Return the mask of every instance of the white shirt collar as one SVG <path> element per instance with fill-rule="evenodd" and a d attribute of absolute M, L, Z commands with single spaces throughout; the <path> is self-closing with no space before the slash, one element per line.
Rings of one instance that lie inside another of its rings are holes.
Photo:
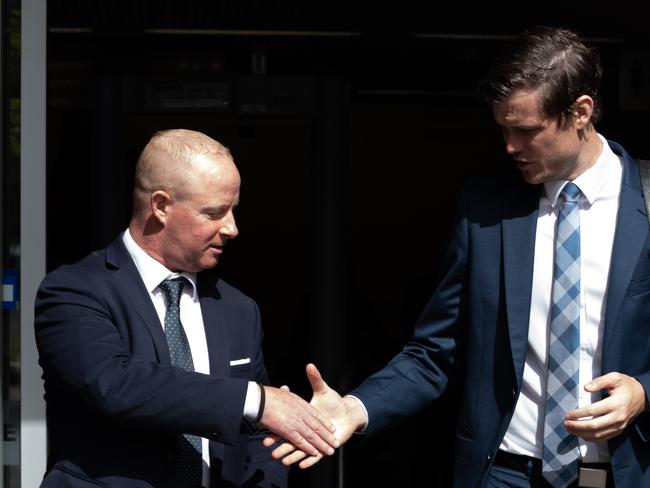
<path fill-rule="evenodd" d="M 193 301 L 196 297 L 196 273 L 183 272 L 179 273 L 171 271 L 144 251 L 133 239 L 128 228 L 123 232 L 123 241 L 126 248 L 133 260 L 142 278 L 146 288 L 150 294 L 156 290 L 163 280 L 180 276 L 186 277 L 192 286 L 191 292 Z"/>
<path fill-rule="evenodd" d="M 602 150 L 595 164 L 577 177 L 573 181 L 580 189 L 587 202 L 592 205 L 602 190 L 607 180 L 610 173 L 611 165 L 619 162 L 618 158 L 602 135 L 598 135 L 602 142 Z M 545 193 L 554 209 L 562 189 L 568 180 L 555 180 L 544 183 Z"/>

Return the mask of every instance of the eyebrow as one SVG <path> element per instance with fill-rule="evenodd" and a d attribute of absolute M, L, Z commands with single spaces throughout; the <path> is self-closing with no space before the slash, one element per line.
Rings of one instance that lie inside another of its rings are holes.
<path fill-rule="evenodd" d="M 232 206 L 228 204 L 222 204 L 224 205 L 216 206 L 205 206 L 200 208 L 201 212 L 208 213 L 220 213 L 230 208 Z M 233 209 L 235 207 L 239 204 L 239 200 L 235 200 L 232 204 Z"/>
<path fill-rule="evenodd" d="M 208 213 L 219 213 L 225 210 L 230 207 L 227 205 L 222 205 L 220 206 L 205 206 L 200 208 L 201 212 Z"/>
<path fill-rule="evenodd" d="M 544 127 L 544 123 L 540 122 L 533 124 L 513 124 L 513 125 L 496 122 L 500 127 L 507 128 L 522 130 L 531 130 L 540 129 Z"/>

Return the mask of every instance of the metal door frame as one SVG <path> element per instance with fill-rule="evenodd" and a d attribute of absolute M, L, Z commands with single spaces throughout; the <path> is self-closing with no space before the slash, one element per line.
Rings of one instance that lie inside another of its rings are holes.
<path fill-rule="evenodd" d="M 47 446 L 43 389 L 33 329 L 35 293 L 46 271 L 46 216 L 45 212 L 46 198 L 46 88 L 47 0 L 22 0 L 21 9 L 21 133 L 20 224 L 20 296 L 21 350 L 20 377 L 21 385 L 20 430 L 21 488 L 37 488 L 40 484 L 45 470 Z"/>

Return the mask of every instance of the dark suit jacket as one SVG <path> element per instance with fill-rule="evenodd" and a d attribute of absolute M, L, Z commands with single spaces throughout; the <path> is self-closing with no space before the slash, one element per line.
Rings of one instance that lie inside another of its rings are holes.
<path fill-rule="evenodd" d="M 220 279 L 211 271 L 199 273 L 197 283 L 209 354 L 211 375 L 187 372 L 172 366 L 164 333 L 152 302 L 120 235 L 108 248 L 93 253 L 74 265 L 60 267 L 45 277 L 37 294 L 35 332 L 45 386 L 49 448 L 47 471 L 42 487 L 171 487 L 174 436 L 178 433 L 196 434 L 210 439 L 212 487 L 255 486 L 286 486 L 287 470 L 260 444 L 264 434 L 246 430 L 242 415 L 248 380 L 268 384 L 261 347 L 262 331 L 258 307 L 254 301 Z M 230 366 L 230 360 L 250 358 L 250 364 Z"/>
<path fill-rule="evenodd" d="M 362 400 L 369 413 L 368 433 L 382 429 L 417 411 L 440 396 L 451 381 L 458 381 L 461 394 L 455 439 L 454 487 L 480 487 L 509 425 L 521 387 L 526 353 L 531 296 L 535 232 L 541 186 L 526 185 L 517 170 L 497 178 L 469 183 L 463 193 L 452 242 L 442 267 L 441 280 L 420 318 L 413 338 L 385 368 L 369 378 L 352 393 Z M 602 373 L 617 371 L 638 378 L 648 394 L 650 390 L 650 240 L 638 164 L 617 143 L 609 143 L 613 150 L 624 159 L 622 187 L 606 300 Z M 609 442 L 612 465 L 617 488 L 637 488 L 650 485 L 650 414 L 644 412 L 620 435 Z"/>

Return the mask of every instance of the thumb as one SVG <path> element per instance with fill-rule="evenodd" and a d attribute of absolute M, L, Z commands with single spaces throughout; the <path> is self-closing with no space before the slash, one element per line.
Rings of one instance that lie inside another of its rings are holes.
<path fill-rule="evenodd" d="M 322 377 L 320 373 L 314 364 L 310 363 L 306 367 L 306 372 L 307 376 L 312 388 L 313 394 L 321 394 L 326 392 L 329 387 Z"/>

